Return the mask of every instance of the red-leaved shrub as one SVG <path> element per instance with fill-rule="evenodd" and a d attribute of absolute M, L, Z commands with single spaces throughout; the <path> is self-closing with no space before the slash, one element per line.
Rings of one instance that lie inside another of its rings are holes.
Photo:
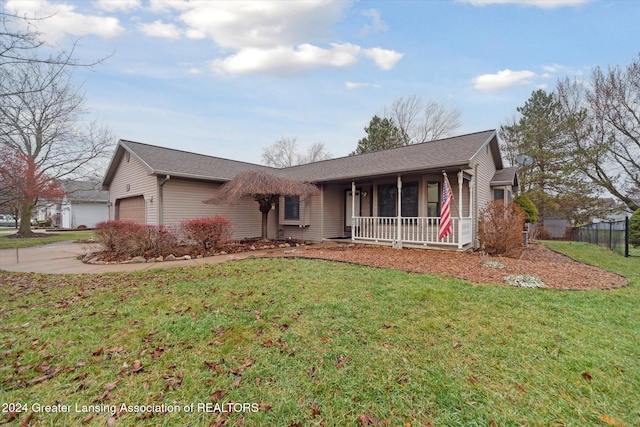
<path fill-rule="evenodd" d="M 165 256 L 172 252 L 179 243 L 175 234 L 165 226 L 161 226 L 145 225 L 125 220 L 113 220 L 98 223 L 94 232 L 97 241 L 102 244 L 105 250 L 112 258 L 128 258 L 138 256 L 152 257 Z"/>
<path fill-rule="evenodd" d="M 155 257 L 168 255 L 173 252 L 178 244 L 178 240 L 175 233 L 166 226 L 162 225 L 158 226 L 150 225 L 144 225 L 134 237 L 134 246 L 137 253 L 131 255 L 136 256 Z"/>
<path fill-rule="evenodd" d="M 127 256 L 136 251 L 134 242 L 142 232 L 143 225 L 127 220 L 111 220 L 97 223 L 94 232 L 97 241 L 102 244 L 106 252 L 115 257 L 120 257 Z"/>
<path fill-rule="evenodd" d="M 218 215 L 213 217 L 204 217 L 182 221 L 182 227 L 186 239 L 194 243 L 202 250 L 206 253 L 216 248 L 229 241 L 232 235 L 232 223 L 230 219 L 222 215 Z"/>
<path fill-rule="evenodd" d="M 522 253 L 523 247 L 523 240 L 522 240 L 524 221 L 524 213 L 521 208 L 513 203 L 506 204 L 501 200 L 496 200 L 488 204 L 480 213 L 478 237 L 483 248 L 488 254 L 494 255 L 503 254 L 507 256 L 517 257 Z"/>

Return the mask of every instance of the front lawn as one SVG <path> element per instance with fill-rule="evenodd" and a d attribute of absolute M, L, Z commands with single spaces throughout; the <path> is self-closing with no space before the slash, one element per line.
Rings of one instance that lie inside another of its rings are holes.
<path fill-rule="evenodd" d="M 54 230 L 44 233 L 37 233 L 38 237 L 19 238 L 13 237 L 13 234 L 4 234 L 0 235 L 0 249 L 26 248 L 27 247 L 39 246 L 50 243 L 71 240 L 85 240 L 93 237 L 93 231 L 59 231 Z"/>
<path fill-rule="evenodd" d="M 0 272 L 0 403 L 26 404 L 27 413 L 1 414 L 0 422 L 13 418 L 17 424 L 29 417 L 46 425 L 104 425 L 108 422 L 126 426 L 205 426 L 226 420 L 226 425 L 263 426 L 319 425 L 548 426 L 639 425 L 640 355 L 640 276 L 632 264 L 613 262 L 607 267 L 631 277 L 631 286 L 616 290 L 578 292 L 515 288 L 502 285 L 472 285 L 456 279 L 322 261 L 285 259 L 253 259 L 216 265 L 105 275 L 57 276 Z M 575 245 L 555 244 L 553 248 L 606 263 L 606 250 Z M 40 405 L 57 405 L 71 413 L 45 413 Z M 139 412 L 148 405 L 164 405 L 165 413 Z M 111 409 L 120 409 L 122 404 L 131 407 L 109 421 Z M 236 412 L 206 412 L 234 408 Z"/>

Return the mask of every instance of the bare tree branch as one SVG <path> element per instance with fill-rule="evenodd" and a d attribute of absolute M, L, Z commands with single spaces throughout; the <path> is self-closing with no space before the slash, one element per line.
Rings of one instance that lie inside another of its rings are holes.
<path fill-rule="evenodd" d="M 410 144 L 426 142 L 435 140 L 450 136 L 460 127 L 461 110 L 454 107 L 449 108 L 434 101 L 429 101 L 425 104 L 416 94 L 406 98 L 401 97 L 394 100 L 389 108 L 384 108 L 384 116 L 391 118 L 394 124 L 400 129 L 402 133 L 408 136 Z"/>

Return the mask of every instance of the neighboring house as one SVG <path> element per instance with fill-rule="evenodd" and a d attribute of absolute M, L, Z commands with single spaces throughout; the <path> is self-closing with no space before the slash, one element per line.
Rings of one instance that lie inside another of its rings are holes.
<path fill-rule="evenodd" d="M 108 207 L 109 195 L 108 191 L 102 190 L 99 183 L 92 181 L 81 181 L 70 180 L 60 183 L 66 194 L 60 206 L 60 227 L 66 229 L 76 228 L 80 226 L 84 226 L 88 228 L 94 228 L 96 224 L 109 219 L 109 209 Z"/>
<path fill-rule="evenodd" d="M 109 196 L 109 192 L 101 189 L 100 184 L 94 181 L 66 180 L 59 183 L 67 195 L 59 202 L 50 202 L 42 204 L 38 209 L 38 221 L 49 220 L 55 228 L 72 229 L 81 226 L 92 228 L 98 223 L 109 219 L 109 210 L 108 206 Z"/>
<path fill-rule="evenodd" d="M 316 184 L 320 190 L 318 195 L 303 201 L 293 197 L 282 197 L 269 218 L 269 235 L 313 241 L 349 237 L 355 242 L 408 246 L 464 249 L 475 245 L 479 210 L 496 195 L 509 199 L 517 183 L 515 168 L 504 168 L 495 131 L 491 130 L 446 139 L 280 169 L 122 140 L 118 144 L 103 182 L 103 189 L 109 190 L 109 219 L 127 219 L 146 224 L 175 224 L 185 219 L 224 214 L 232 220 L 235 238 L 253 237 L 261 235 L 261 214 L 255 201 L 249 196 L 234 206 L 204 205 L 203 200 L 211 198 L 217 188 L 244 170 L 263 169 L 275 175 Z M 438 240 L 443 179 L 443 171 L 447 173 L 454 198 L 451 208 L 454 232 L 442 241 Z"/>

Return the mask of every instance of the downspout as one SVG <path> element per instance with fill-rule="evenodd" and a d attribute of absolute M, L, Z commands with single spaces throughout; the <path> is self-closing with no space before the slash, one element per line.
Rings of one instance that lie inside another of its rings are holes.
<path fill-rule="evenodd" d="M 159 201 L 158 206 L 159 211 L 158 213 L 159 225 L 163 225 L 164 224 L 163 205 L 163 187 L 166 183 L 166 182 L 170 180 L 171 176 L 167 174 L 164 180 L 160 183 L 159 187 L 158 196 Z"/>

